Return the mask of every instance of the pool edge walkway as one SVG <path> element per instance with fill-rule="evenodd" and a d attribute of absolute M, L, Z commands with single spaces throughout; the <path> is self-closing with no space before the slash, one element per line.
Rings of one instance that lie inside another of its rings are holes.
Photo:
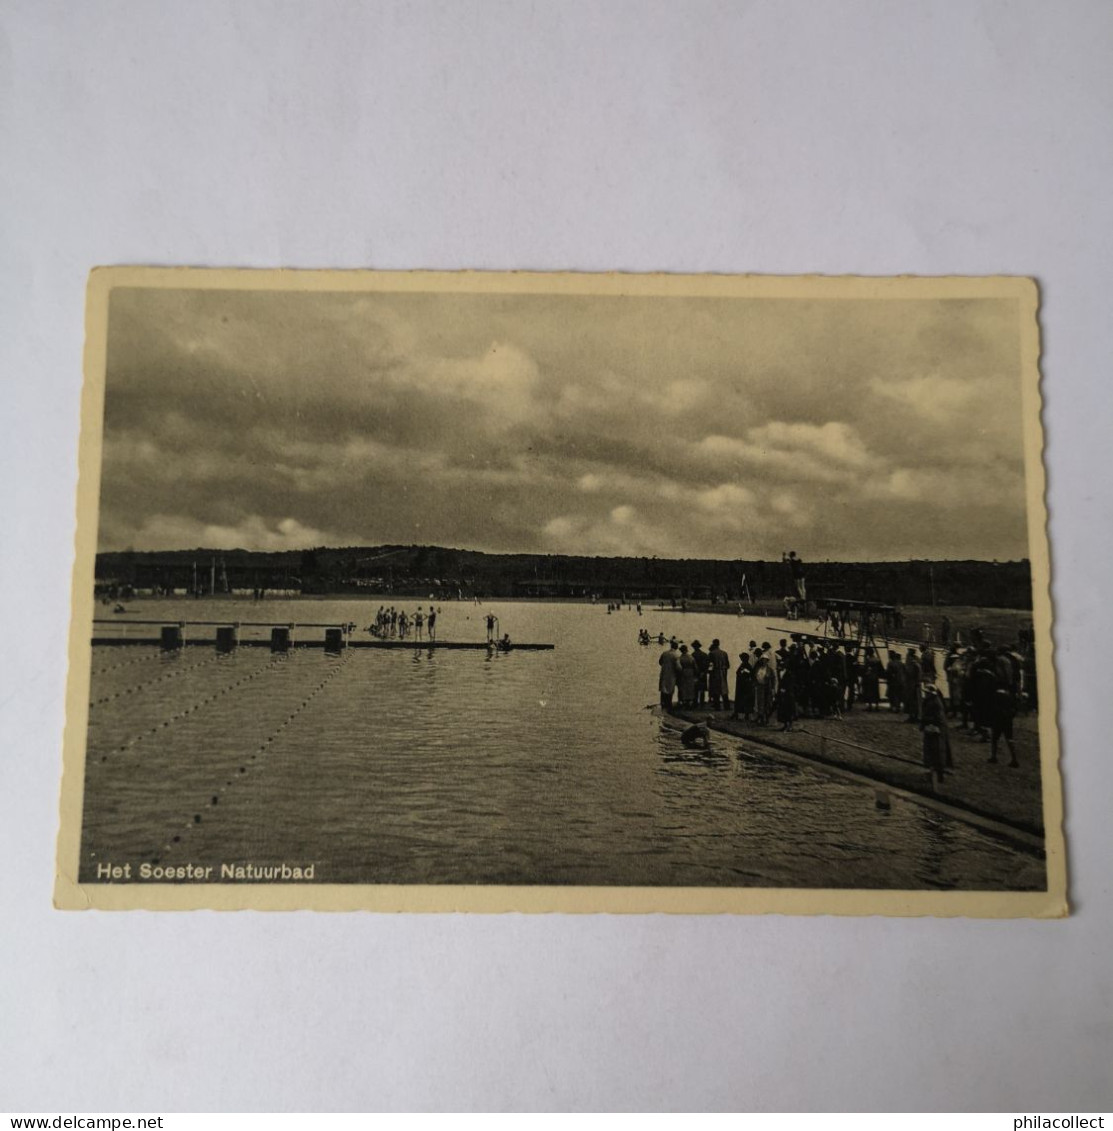
<path fill-rule="evenodd" d="M 908 771 L 901 777 L 850 759 L 796 750 L 770 736 L 756 735 L 744 728 L 729 725 L 734 721 L 730 717 L 716 718 L 710 709 L 664 711 L 655 707 L 661 720 L 674 719 L 686 723 L 703 723 L 712 715 L 708 728 L 759 748 L 764 751 L 791 762 L 823 770 L 844 778 L 877 788 L 882 787 L 905 799 L 968 823 L 999 836 L 1003 836 L 1044 853 L 1046 845 L 1043 828 L 974 806 L 961 804 L 951 797 L 942 798 L 928 786 L 928 772 L 926 767 L 920 772 L 925 784 L 923 788 L 916 788 L 912 771 Z"/>

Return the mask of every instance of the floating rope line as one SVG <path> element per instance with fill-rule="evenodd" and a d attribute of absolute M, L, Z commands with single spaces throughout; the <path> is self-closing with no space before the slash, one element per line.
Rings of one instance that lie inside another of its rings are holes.
<path fill-rule="evenodd" d="M 91 701 L 90 708 L 94 708 L 103 704 L 123 698 L 141 691 L 149 687 L 159 684 L 220 661 L 225 659 L 221 654 L 174 670 L 152 679 Z"/>
<path fill-rule="evenodd" d="M 255 762 L 282 733 L 328 685 L 342 670 L 351 652 L 346 649 L 339 664 L 330 671 L 325 677 L 254 751 L 238 767 L 235 773 L 231 773 L 225 782 L 210 793 L 208 802 L 199 804 L 196 811 L 182 826 L 182 831 L 173 835 L 167 843 L 163 845 L 161 852 L 153 852 L 148 854 L 152 864 L 159 864 L 165 854 L 173 851 L 175 845 L 180 843 L 184 833 L 203 823 L 202 811 L 219 805 L 220 796 L 238 780 L 244 779 L 251 769 L 250 763 Z"/>
<path fill-rule="evenodd" d="M 288 662 L 286 656 L 274 656 L 269 663 L 180 711 L 173 714 L 167 719 L 129 739 L 110 753 L 117 754 L 126 752 L 144 740 L 170 726 L 172 722 L 183 719 L 198 710 L 214 702 L 222 696 L 250 682 L 274 668 L 276 664 Z M 100 756 L 99 763 L 108 762 L 108 753 Z"/>

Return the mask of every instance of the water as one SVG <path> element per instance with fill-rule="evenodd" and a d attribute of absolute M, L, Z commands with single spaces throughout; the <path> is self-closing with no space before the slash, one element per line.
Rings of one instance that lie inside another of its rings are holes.
<path fill-rule="evenodd" d="M 897 797 L 889 811 L 876 809 L 873 789 L 774 759 L 723 735 L 709 753 L 682 748 L 677 732 L 646 708 L 656 699 L 658 648 L 637 645 L 638 628 L 723 641 L 733 656 L 752 638 L 767 639 L 763 620 L 627 610 L 609 616 L 603 606 L 527 603 L 442 603 L 438 637 L 482 641 L 489 610 L 514 640 L 553 642 L 554 652 L 349 650 L 337 658 L 313 648 L 275 657 L 265 648 L 244 648 L 224 657 L 203 646 L 163 655 L 154 647 L 94 647 L 81 878 L 94 880 L 98 863 L 214 866 L 236 863 L 308 865 L 321 882 L 745 886 L 904 889 L 1032 890 L 1044 888 L 1043 862 L 1029 851 Z M 135 618 L 369 623 L 381 600 L 171 600 L 135 602 L 119 624 Z M 158 629 L 114 627 L 114 631 L 153 636 Z"/>

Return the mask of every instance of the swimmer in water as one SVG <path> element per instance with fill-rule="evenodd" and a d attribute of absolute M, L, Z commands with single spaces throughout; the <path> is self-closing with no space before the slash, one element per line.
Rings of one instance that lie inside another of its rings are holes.
<path fill-rule="evenodd" d="M 692 724 L 681 733 L 681 742 L 686 748 L 707 750 L 711 750 L 710 732 L 709 723 L 713 720 L 709 715 L 704 723 Z"/>

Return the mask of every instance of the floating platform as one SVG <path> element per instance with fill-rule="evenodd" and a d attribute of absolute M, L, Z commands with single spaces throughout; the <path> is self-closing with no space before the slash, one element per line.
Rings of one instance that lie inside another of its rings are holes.
<path fill-rule="evenodd" d="M 290 640 L 289 645 L 290 649 L 317 648 L 337 648 L 403 650 L 454 650 L 487 651 L 489 647 L 485 642 L 460 641 L 362 640 L 347 640 L 338 646 L 323 639 Z M 94 637 L 92 639 L 92 646 L 134 646 L 161 647 L 163 642 L 161 637 L 116 636 Z M 521 642 L 512 642 L 509 649 L 494 647 L 498 651 L 541 651 L 554 650 L 555 645 L 551 643 Z M 252 639 L 240 638 L 235 646 L 272 648 L 272 641 L 266 638 Z M 198 646 L 217 647 L 217 641 L 212 638 L 189 638 L 181 640 L 179 646 Z"/>
<path fill-rule="evenodd" d="M 323 648 L 330 651 L 340 651 L 345 648 L 372 649 L 431 650 L 437 649 L 454 650 L 540 651 L 554 650 L 555 644 L 511 641 L 508 648 L 495 642 L 357 637 L 353 622 L 330 622 L 214 621 L 122 620 L 94 617 L 93 625 L 111 625 L 118 628 L 159 628 L 158 636 L 132 636 L 114 633 L 92 636 L 92 646 L 158 646 L 164 651 L 173 651 L 185 646 L 209 646 L 227 654 L 238 647 L 265 647 L 279 653 L 296 648 Z M 241 638 L 238 631 L 243 627 L 270 629 L 269 636 Z M 295 630 L 324 629 L 323 636 L 295 639 Z M 186 637 L 187 630 L 200 628 L 215 628 L 215 635 Z"/>

